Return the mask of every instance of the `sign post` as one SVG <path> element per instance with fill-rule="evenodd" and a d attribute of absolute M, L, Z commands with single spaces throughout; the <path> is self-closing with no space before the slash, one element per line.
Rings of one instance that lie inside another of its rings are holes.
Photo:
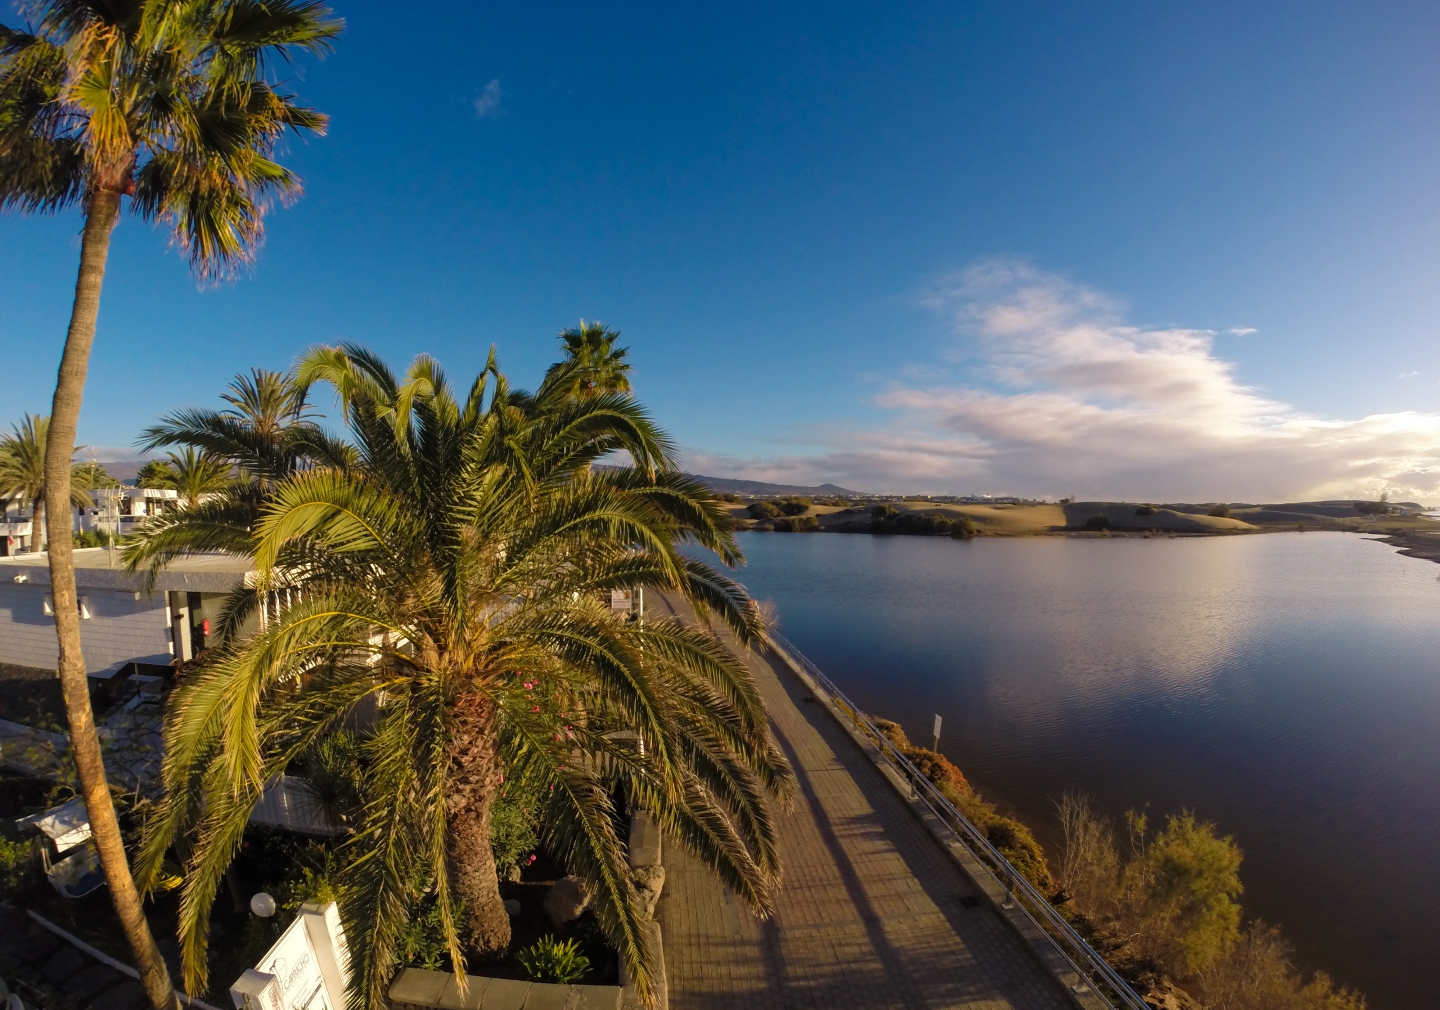
<path fill-rule="evenodd" d="M 941 732 L 942 718 L 937 713 L 934 717 L 933 729 L 934 745 L 932 749 L 938 752 L 938 744 Z"/>

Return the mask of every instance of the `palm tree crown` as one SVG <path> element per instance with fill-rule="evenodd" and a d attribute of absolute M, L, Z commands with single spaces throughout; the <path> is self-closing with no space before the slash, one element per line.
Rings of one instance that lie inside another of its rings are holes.
<path fill-rule="evenodd" d="M 273 199 L 297 196 L 300 180 L 271 157 L 284 130 L 323 134 L 327 118 L 302 106 L 267 80 L 271 64 L 300 50 L 325 51 L 342 26 L 323 5 L 307 0 L 116 0 L 33 0 L 20 6 L 36 20 L 29 31 L 0 26 L 0 208 L 54 211 L 88 200 L 96 192 L 132 196 L 131 209 L 147 220 L 165 220 L 200 275 L 222 277 L 250 259 L 263 231 L 262 218 Z"/>
<path fill-rule="evenodd" d="M 276 484 L 318 463 L 329 466 L 349 466 L 354 452 L 348 445 L 325 434 L 312 420 L 307 388 L 290 375 L 256 369 L 247 375 L 237 375 L 221 398 L 232 406 L 223 410 L 188 408 L 176 411 L 144 431 L 138 445 L 145 451 L 173 445 L 204 460 L 210 472 L 222 467 L 231 477 L 222 486 L 206 486 L 203 501 L 198 493 L 184 515 L 170 512 L 146 520 L 144 534 L 125 547 L 127 562 L 132 571 L 144 567 L 153 575 L 174 555 L 194 551 L 218 551 L 247 556 L 263 502 Z M 173 453 L 165 474 L 157 467 L 150 479 L 155 486 L 179 488 L 176 467 L 183 457 Z"/>
<path fill-rule="evenodd" d="M 631 394 L 632 388 L 628 375 L 632 367 L 626 360 L 628 349 L 614 347 L 621 334 L 599 322 L 586 323 L 582 318 L 580 327 L 567 329 L 560 333 L 567 358 L 549 368 L 539 392 L 539 397 L 543 402 L 550 394 L 585 397 L 616 393 Z"/>
<path fill-rule="evenodd" d="M 291 603 L 250 639 L 232 639 L 173 695 L 166 726 L 165 800 L 148 826 L 139 879 L 152 882 L 167 847 L 183 834 L 191 838 L 180 916 L 184 964 L 192 990 L 203 976 L 208 908 L 265 782 L 351 717 L 364 698 L 379 702 L 364 750 L 363 812 L 346 848 L 341 893 L 358 1005 L 379 1006 L 393 964 L 398 931 L 422 892 L 435 895 L 455 962 L 463 964 L 461 944 L 482 957 L 504 951 L 510 936 L 490 846 L 490 808 L 502 789 L 523 787 L 544 797 L 543 842 L 592 890 L 597 916 L 643 994 L 650 994 L 657 966 L 641 923 L 611 800 L 618 792 L 652 815 L 758 912 L 767 912 L 780 870 L 769 798 L 788 796 L 794 785 L 748 673 L 711 631 L 673 621 L 631 621 L 609 609 L 609 590 L 642 586 L 671 593 L 747 641 L 762 630 L 757 608 L 735 583 L 678 550 L 687 541 L 711 548 L 730 564 L 740 560 L 724 514 L 706 490 L 673 469 L 671 445 L 632 399 L 614 393 L 572 398 L 541 413 L 527 394 L 511 391 L 493 361 L 460 400 L 437 365 L 422 356 L 401 381 L 365 349 L 344 346 L 313 350 L 301 364 L 301 379 L 334 384 L 358 447 L 353 465 L 296 472 L 267 497 L 252 542 L 260 585 L 231 599 L 231 611 L 253 611 L 269 588 L 284 586 Z M 624 448 L 634 466 L 591 473 L 589 463 Z M 466 903 L 463 923 L 449 918 L 455 897 Z"/>
<path fill-rule="evenodd" d="M 11 434 L 0 435 L 0 500 L 28 503 L 35 509 L 43 508 L 45 501 L 45 473 L 44 458 L 49 425 L 48 417 L 25 414 L 20 424 L 12 425 Z M 70 505 L 88 508 L 94 503 L 87 491 L 87 481 L 81 468 L 72 468 Z"/>
<path fill-rule="evenodd" d="M 192 446 L 184 446 L 180 452 L 167 453 L 170 473 L 163 486 L 177 491 L 181 506 L 188 509 L 198 508 L 203 501 L 227 490 L 232 482 L 232 465 L 226 460 L 204 450 L 197 450 Z"/>

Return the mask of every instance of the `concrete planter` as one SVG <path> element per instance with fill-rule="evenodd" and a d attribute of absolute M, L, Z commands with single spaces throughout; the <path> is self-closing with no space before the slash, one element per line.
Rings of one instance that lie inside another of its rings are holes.
<path fill-rule="evenodd" d="M 396 977 L 387 993 L 393 1010 L 617 1010 L 636 1010 L 641 1006 L 634 990 L 628 983 L 617 986 L 566 985 L 466 975 L 466 989 L 463 997 L 453 973 L 406 967 Z M 647 815 L 637 814 L 631 821 L 629 841 L 629 862 L 643 892 L 642 900 L 652 911 L 659 898 L 664 880 L 660 831 Z M 644 924 L 661 963 L 656 1006 L 660 1010 L 668 1008 L 668 986 L 664 973 L 660 926 L 652 918 Z M 622 962 L 621 982 L 629 982 Z"/>
<path fill-rule="evenodd" d="M 467 975 L 465 995 L 460 994 L 456 978 L 452 973 L 408 968 L 400 973 L 389 989 L 389 999 L 395 1010 L 429 1010 L 436 1007 L 445 1010 L 620 1010 L 622 987 L 553 984 Z"/>

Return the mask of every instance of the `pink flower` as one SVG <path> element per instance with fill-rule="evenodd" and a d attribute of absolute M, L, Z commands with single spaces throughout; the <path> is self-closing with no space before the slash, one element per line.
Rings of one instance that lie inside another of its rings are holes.
<path fill-rule="evenodd" d="M 536 855 L 532 853 L 529 856 L 527 860 L 527 865 L 532 864 L 537 859 Z"/>
<path fill-rule="evenodd" d="M 540 711 L 540 707 L 538 706 L 534 706 L 532 710 L 534 712 L 538 712 Z"/>

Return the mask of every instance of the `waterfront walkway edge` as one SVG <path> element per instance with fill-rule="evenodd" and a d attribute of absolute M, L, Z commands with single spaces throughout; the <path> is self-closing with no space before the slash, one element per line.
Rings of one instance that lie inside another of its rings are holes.
<path fill-rule="evenodd" d="M 768 633 L 770 650 L 815 696 L 898 793 L 939 844 L 951 856 L 1009 926 L 1022 938 L 1049 974 L 1056 979 L 1080 1010 L 1150 1010 L 1149 1006 L 1017 870 L 989 842 L 978 828 L 963 815 L 808 658 L 777 632 Z"/>

